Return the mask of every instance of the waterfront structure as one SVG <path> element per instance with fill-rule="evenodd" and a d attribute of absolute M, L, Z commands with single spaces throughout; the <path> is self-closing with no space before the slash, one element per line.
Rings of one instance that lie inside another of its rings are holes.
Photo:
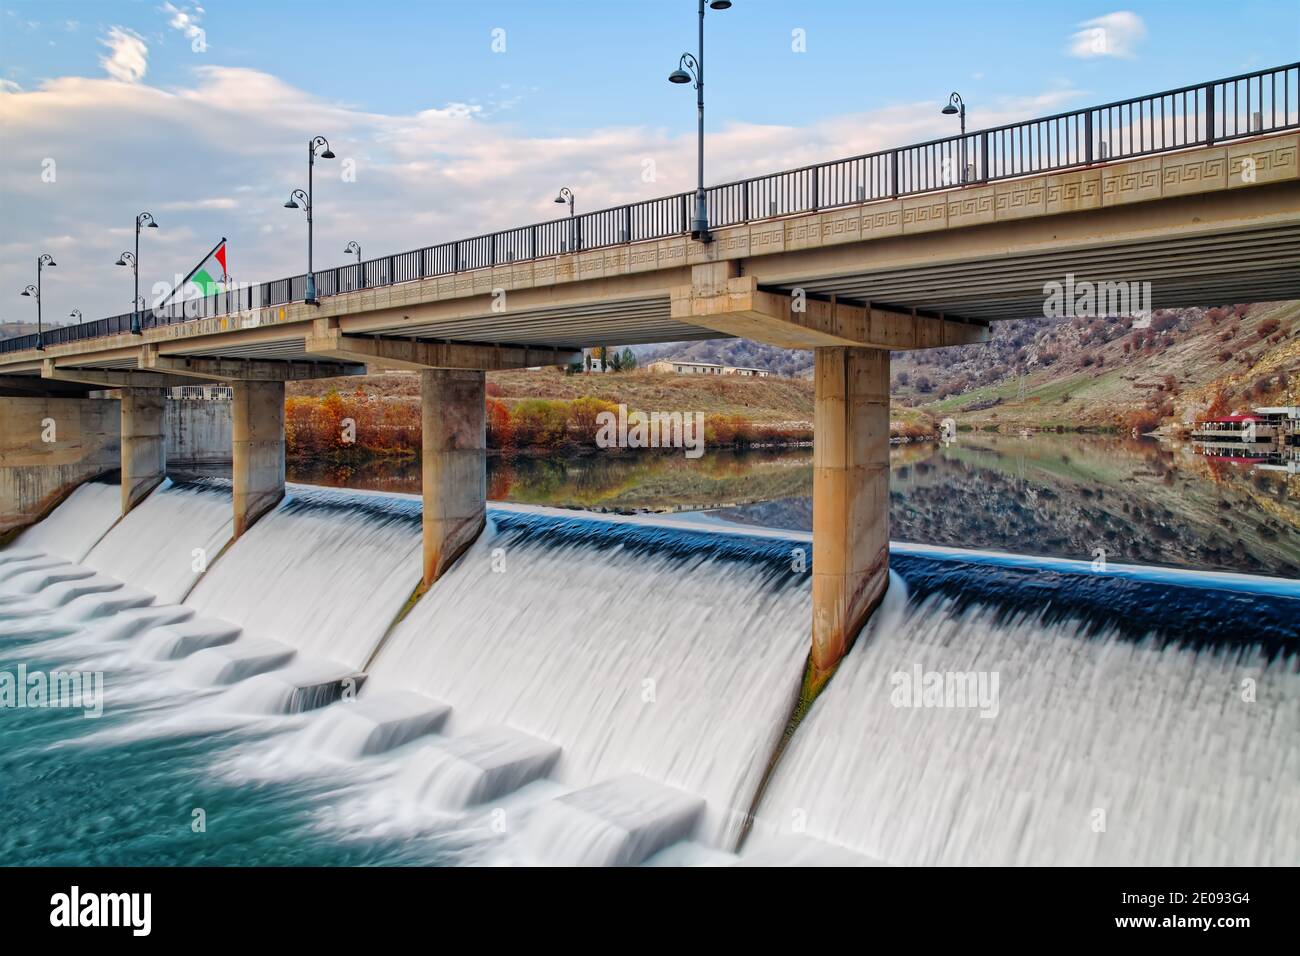
<path fill-rule="evenodd" d="M 359 374 L 371 366 L 403 367 L 420 372 L 424 430 L 423 583 L 430 587 L 483 530 L 486 505 L 485 371 L 582 363 L 582 342 L 631 345 L 736 336 L 815 353 L 812 663 L 816 675 L 828 676 L 883 596 L 888 580 L 889 356 L 896 351 L 987 342 L 991 321 L 1042 315 L 1045 287 L 1070 275 L 1093 281 L 1150 281 L 1158 308 L 1300 298 L 1300 118 L 1294 98 L 1261 104 L 1262 91 L 1295 89 L 1300 63 L 1205 84 L 712 187 L 708 244 L 691 239 L 689 192 L 370 259 L 366 289 L 348 288 L 357 264 L 216 293 L 199 302 L 195 318 L 178 309 L 146 310 L 137 336 L 129 314 L 0 342 L 0 395 L 70 396 L 121 388 L 122 511 L 127 512 L 164 479 L 162 390 L 198 380 L 232 385 L 234 528 L 239 537 L 284 496 L 284 397 L 286 381 Z M 974 161 L 965 181 L 954 185 L 943 173 L 959 155 Z"/>

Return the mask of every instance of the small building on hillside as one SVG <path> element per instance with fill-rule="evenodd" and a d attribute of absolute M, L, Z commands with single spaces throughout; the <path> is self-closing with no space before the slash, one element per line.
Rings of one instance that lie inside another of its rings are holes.
<path fill-rule="evenodd" d="M 774 374 L 770 370 L 751 367 L 736 367 L 713 363 L 684 360 L 660 360 L 651 363 L 646 367 L 652 372 L 687 375 L 731 375 L 745 377 L 767 378 Z"/>
<path fill-rule="evenodd" d="M 681 360 L 662 360 L 650 363 L 648 367 L 649 371 L 689 375 L 723 375 L 724 365 L 712 363 Z"/>

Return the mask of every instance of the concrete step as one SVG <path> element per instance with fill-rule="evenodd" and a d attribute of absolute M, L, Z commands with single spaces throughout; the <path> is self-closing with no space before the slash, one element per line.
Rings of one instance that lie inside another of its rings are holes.
<path fill-rule="evenodd" d="M 439 808 L 460 809 L 497 799 L 547 775 L 560 755 L 561 747 L 508 727 L 498 726 L 484 728 L 463 736 L 443 739 L 418 748 L 404 762 L 402 785 L 414 793 L 420 801 Z"/>
<path fill-rule="evenodd" d="M 437 731 L 445 721 L 451 709 L 448 705 L 413 692 L 398 691 L 385 693 L 364 694 L 352 699 L 345 699 L 325 709 L 317 720 L 305 732 L 305 746 L 309 749 L 346 759 L 353 759 L 386 752 L 417 738 Z"/>
<path fill-rule="evenodd" d="M 197 651 L 185 660 L 178 675 L 182 681 L 196 687 L 207 687 L 228 685 L 288 664 L 297 653 L 293 647 L 273 639 L 244 637 L 234 642 Z"/>
<path fill-rule="evenodd" d="M 63 604 L 52 617 L 57 621 L 70 622 L 86 622 L 116 614 L 129 608 L 142 608 L 154 604 L 154 594 L 132 587 L 119 585 L 115 588 L 101 591 L 97 590 L 82 594 Z"/>
<path fill-rule="evenodd" d="M 105 575 L 93 573 L 89 576 L 73 580 L 56 582 L 43 590 L 33 598 L 32 603 L 37 607 L 51 610 L 66 606 L 79 597 L 116 590 L 122 588 L 122 583 Z"/>
<path fill-rule="evenodd" d="M 261 673 L 241 682 L 222 694 L 219 700 L 213 702 L 213 708 L 224 712 L 250 714 L 292 714 L 314 710 L 338 701 L 343 695 L 349 682 L 354 689 L 360 689 L 366 677 L 355 669 L 334 661 L 298 659 L 282 668 Z"/>
<path fill-rule="evenodd" d="M 536 863 L 565 866 L 635 866 L 672 844 L 688 838 L 705 809 L 704 799 L 631 773 L 578 790 L 540 805 L 530 814 L 524 840 Z"/>
<path fill-rule="evenodd" d="M 194 616 L 193 609 L 175 605 L 150 605 L 122 611 L 103 621 L 92 624 L 91 629 L 97 638 L 109 640 L 121 640 L 134 637 L 151 629 L 183 622 Z"/>
<path fill-rule="evenodd" d="M 39 562 L 29 565 L 24 565 L 11 569 L 13 574 L 3 581 L 4 596 L 0 599 L 8 602 L 27 599 L 55 584 L 86 579 L 94 576 L 93 570 L 66 562 L 56 560 L 55 564 Z"/>
<path fill-rule="evenodd" d="M 186 621 L 153 627 L 141 635 L 134 648 L 136 657 L 143 660 L 181 660 L 202 649 L 229 644 L 240 636 L 242 629 L 235 625 L 214 618 L 192 617 Z"/>

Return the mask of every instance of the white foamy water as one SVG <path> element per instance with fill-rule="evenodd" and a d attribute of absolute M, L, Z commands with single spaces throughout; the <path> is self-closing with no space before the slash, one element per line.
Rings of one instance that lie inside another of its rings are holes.
<path fill-rule="evenodd" d="M 552 777 L 569 787 L 584 787 L 629 772 L 701 797 L 708 803 L 697 836 L 712 845 L 729 846 L 795 699 L 807 650 L 808 588 L 774 581 L 773 563 L 738 554 L 730 559 L 717 554 L 722 537 L 661 530 L 659 543 L 639 552 L 632 545 L 633 526 L 597 522 L 597 540 L 561 543 L 534 535 L 520 542 L 490 521 L 489 529 L 395 630 L 371 667 L 372 686 L 411 689 L 452 705 L 447 732 L 460 735 L 484 725 L 505 725 L 562 747 Z"/>
<path fill-rule="evenodd" d="M 185 584 L 174 568 L 193 532 L 221 534 L 228 497 L 162 487 L 91 554 L 100 571 L 24 545 L 0 552 L 0 638 L 23 656 L 107 669 L 106 707 L 139 715 L 77 739 L 85 747 L 167 736 L 221 735 L 237 742 L 206 771 L 232 786 L 310 785 L 315 839 L 350 841 L 397 838 L 416 862 L 627 864 L 726 864 L 794 701 L 808 647 L 808 577 L 790 571 L 789 540 L 638 520 L 566 516 L 527 508 L 493 509 L 486 533 L 393 631 L 364 676 L 360 672 L 419 575 L 419 501 L 405 496 L 300 489 L 218 560 L 184 606 L 157 600 L 139 581 L 174 590 Z M 1271 662 L 1255 651 L 1165 647 L 1024 616 L 1006 622 L 983 604 L 959 613 L 933 598 L 916 608 L 895 574 L 884 604 L 790 743 L 764 795 L 740 864 L 976 864 L 1295 863 L 1300 860 L 1300 684 L 1295 655 Z M 970 708 L 899 706 L 897 674 L 997 674 L 997 697 Z M 48 540 L 75 551 L 74 523 L 57 513 Z M 93 511 L 94 494 L 64 504 L 71 516 Z M 104 573 L 113 554 L 124 579 Z"/>
<path fill-rule="evenodd" d="M 208 570 L 185 603 L 203 614 L 230 621 L 261 637 L 284 641 L 306 654 L 340 662 L 351 667 L 361 667 L 417 584 L 421 574 L 420 502 L 418 498 L 314 489 L 293 485 L 279 506 L 264 516 Z"/>
<path fill-rule="evenodd" d="M 181 602 L 195 584 L 207 563 L 216 559 L 221 549 L 230 539 L 233 528 L 232 503 L 228 485 L 176 484 L 169 479 L 113 527 L 83 560 L 84 565 L 151 591 L 163 602 Z"/>
<path fill-rule="evenodd" d="M 63 558 L 69 561 L 80 562 L 121 516 L 120 485 L 101 482 L 89 482 L 80 486 L 43 520 L 20 533 L 15 540 L 13 548 L 32 549 Z"/>
<path fill-rule="evenodd" d="M 1300 863 L 1300 681 L 1295 657 L 1269 664 L 1258 651 L 1192 650 L 1123 641 L 1110 631 L 1085 639 L 1077 622 L 1045 625 L 1030 616 L 1000 624 L 991 609 L 977 605 L 960 614 L 933 599 L 893 621 L 879 621 L 860 640 L 796 734 L 761 804 L 753 843 L 761 845 L 765 834 L 803 833 L 893 864 L 1171 865 L 1288 864 Z M 903 707 L 902 687 L 913 685 L 917 666 L 923 673 L 972 672 L 998 676 L 996 716 L 982 717 L 980 707 Z"/>

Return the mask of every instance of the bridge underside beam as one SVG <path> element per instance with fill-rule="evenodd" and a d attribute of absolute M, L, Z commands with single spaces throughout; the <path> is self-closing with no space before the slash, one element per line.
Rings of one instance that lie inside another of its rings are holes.
<path fill-rule="evenodd" d="M 480 370 L 432 368 L 421 372 L 423 517 L 423 588 L 429 587 L 470 546 L 484 528 L 486 508 L 486 454 L 485 373 Z"/>
<path fill-rule="evenodd" d="M 755 277 L 734 275 L 734 264 L 725 262 L 693 267 L 693 285 L 672 289 L 672 319 L 784 348 L 859 347 L 895 350 L 904 350 L 988 342 L 989 326 L 860 305 L 799 297 L 761 290 Z"/>
<path fill-rule="evenodd" d="M 83 383 L 52 380 L 32 375 L 0 375 L 0 396 L 85 397 L 89 392 L 97 390 L 96 386 Z"/>
<path fill-rule="evenodd" d="M 42 371 L 42 379 L 90 386 L 99 389 L 163 389 L 188 384 L 187 379 L 157 372 L 126 370 L 109 370 L 57 367 L 54 359 L 46 359 Z"/>
<path fill-rule="evenodd" d="M 263 515 L 283 498 L 285 487 L 285 389 L 284 381 L 254 381 L 234 380 L 232 408 L 232 474 L 235 538 L 241 536 Z"/>
<path fill-rule="evenodd" d="M 324 319 L 316 321 L 313 333 L 306 338 L 305 349 L 311 355 L 335 357 L 343 361 L 369 363 L 415 370 L 434 368 L 480 370 L 498 370 L 526 368 L 545 365 L 566 365 L 581 360 L 581 353 L 550 348 L 499 346 L 488 344 L 458 343 L 442 343 L 407 339 L 371 337 L 346 334 L 329 324 L 336 320 Z"/>
<path fill-rule="evenodd" d="M 365 374 L 365 365 L 343 362 L 303 362 L 211 357 L 165 356 L 159 354 L 155 347 L 142 350 L 141 367 L 192 379 L 226 382 L 241 381 L 257 381 L 280 382 L 340 377 Z"/>
<path fill-rule="evenodd" d="M 151 492 L 164 479 L 166 471 L 166 444 L 165 421 L 166 391 L 160 388 L 129 387 L 121 389 L 121 511 L 124 516 Z"/>
<path fill-rule="evenodd" d="M 813 502 L 813 626 L 812 659 L 816 677 L 827 677 L 844 654 L 886 590 L 888 571 L 889 446 L 889 352 L 876 348 L 819 348 L 815 350 L 814 471 Z"/>

